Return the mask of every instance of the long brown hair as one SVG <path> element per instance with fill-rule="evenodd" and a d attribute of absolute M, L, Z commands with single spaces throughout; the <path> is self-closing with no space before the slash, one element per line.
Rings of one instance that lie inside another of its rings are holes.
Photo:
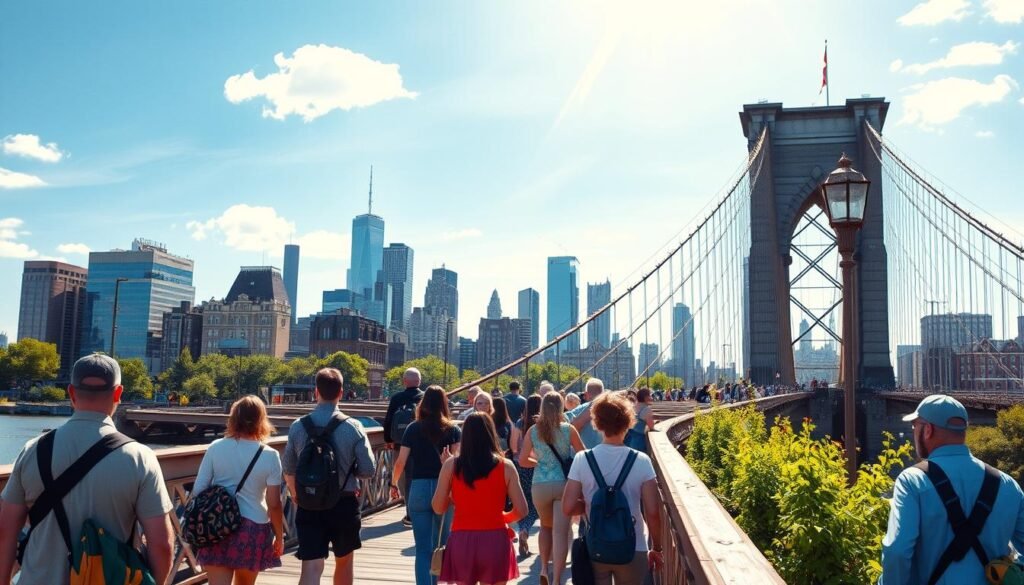
<path fill-rule="evenodd" d="M 238 439 L 247 438 L 254 438 L 259 441 L 266 441 L 277 429 L 269 422 L 266 409 L 262 401 L 254 395 L 247 395 L 234 402 L 231 408 L 225 431 L 225 437 Z"/>
<path fill-rule="evenodd" d="M 471 490 L 475 480 L 484 478 L 500 463 L 501 453 L 494 425 L 490 416 L 485 413 L 475 412 L 468 416 L 462 426 L 462 436 L 460 450 L 454 465 L 454 475 L 462 479 Z"/>
<path fill-rule="evenodd" d="M 426 390 L 416 409 L 416 420 L 420 422 L 423 433 L 432 443 L 437 444 L 441 439 L 444 433 L 454 425 L 450 418 L 450 413 L 447 396 L 442 387 L 437 385 L 431 385 Z"/>
<path fill-rule="evenodd" d="M 558 430 L 565 419 L 564 415 L 563 400 L 560 394 L 556 392 L 551 392 L 543 396 L 542 400 L 539 419 L 536 424 L 538 428 L 538 436 L 543 442 L 550 443 L 555 443 Z"/>
<path fill-rule="evenodd" d="M 537 422 L 541 406 L 542 398 L 539 394 L 533 394 L 528 397 L 526 407 L 521 415 L 522 431 L 524 435 L 529 432 L 530 428 Z"/>
<path fill-rule="evenodd" d="M 492 418 L 496 428 L 502 428 L 510 422 L 506 401 L 501 397 L 493 399 L 493 409 Z"/>

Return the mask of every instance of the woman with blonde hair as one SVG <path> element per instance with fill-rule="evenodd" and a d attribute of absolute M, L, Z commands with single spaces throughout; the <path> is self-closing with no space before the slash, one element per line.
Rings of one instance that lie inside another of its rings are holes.
<path fill-rule="evenodd" d="M 562 512 L 561 498 L 574 452 L 581 452 L 585 448 L 577 430 L 565 421 L 563 399 L 556 391 L 543 396 L 538 421 L 527 431 L 519 457 L 521 467 L 535 467 L 531 495 L 541 521 L 539 538 L 541 567 L 540 585 L 560 584 L 566 565 L 570 532 L 569 518 Z M 549 559 L 553 565 L 553 581 L 548 579 L 547 566 Z"/>
<path fill-rule="evenodd" d="M 281 496 L 282 466 L 277 450 L 265 448 L 264 442 L 276 430 L 269 421 L 265 407 L 259 397 L 248 395 L 236 401 L 231 408 L 224 437 L 210 444 L 200 465 L 192 493 L 199 494 L 212 485 L 222 486 L 235 495 L 242 518 L 241 528 L 214 545 L 198 549 L 198 561 L 206 570 L 210 585 L 253 585 L 260 571 L 280 566 L 284 547 L 283 509 Z"/>
<path fill-rule="evenodd" d="M 486 392 L 479 392 L 473 400 L 472 409 L 476 412 L 481 412 L 490 416 L 493 416 L 494 410 L 493 402 L 494 400 L 492 396 Z"/>

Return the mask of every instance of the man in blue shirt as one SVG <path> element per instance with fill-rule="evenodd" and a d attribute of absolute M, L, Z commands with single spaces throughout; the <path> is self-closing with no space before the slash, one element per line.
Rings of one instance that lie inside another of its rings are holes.
<path fill-rule="evenodd" d="M 587 448 L 591 449 L 602 443 L 603 439 L 602 435 L 591 423 L 590 407 L 593 400 L 605 391 L 603 381 L 596 378 L 590 378 L 586 383 L 584 395 L 585 402 L 579 406 L 565 413 L 566 418 L 578 431 L 582 441 Z"/>
<path fill-rule="evenodd" d="M 882 543 L 882 573 L 878 585 L 928 584 L 941 556 L 955 537 L 945 507 L 933 484 L 924 471 L 915 466 L 902 471 L 895 483 L 887 531 Z M 932 395 L 923 400 L 914 412 L 902 420 L 912 422 L 915 447 L 919 457 L 942 469 L 958 497 L 965 516 L 971 515 L 985 476 L 985 463 L 972 456 L 964 442 L 968 423 L 967 411 L 959 401 L 944 395 Z M 990 561 L 1010 554 L 1010 543 L 1018 551 L 1024 551 L 1024 492 L 1010 476 L 999 471 L 1000 479 L 996 500 L 978 538 Z M 949 585 L 981 584 L 986 582 L 981 561 L 972 549 L 961 560 L 952 562 L 935 583 Z"/>
<path fill-rule="evenodd" d="M 521 395 L 521 385 L 519 381 L 513 380 L 509 385 L 509 393 L 504 396 L 507 407 L 508 414 L 510 419 L 513 424 L 517 423 L 520 419 L 523 411 L 525 410 L 527 402 L 526 398 Z"/>

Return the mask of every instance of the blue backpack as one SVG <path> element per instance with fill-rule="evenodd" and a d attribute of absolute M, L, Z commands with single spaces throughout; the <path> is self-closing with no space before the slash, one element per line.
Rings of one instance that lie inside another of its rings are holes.
<path fill-rule="evenodd" d="M 585 540 L 591 560 L 606 564 L 623 565 L 631 562 L 635 554 L 635 531 L 634 522 L 629 503 L 621 489 L 638 455 L 637 451 L 631 449 L 612 488 L 606 484 L 603 475 L 591 450 L 586 450 L 585 456 L 599 488 L 591 500 L 590 511 L 585 536 Z"/>

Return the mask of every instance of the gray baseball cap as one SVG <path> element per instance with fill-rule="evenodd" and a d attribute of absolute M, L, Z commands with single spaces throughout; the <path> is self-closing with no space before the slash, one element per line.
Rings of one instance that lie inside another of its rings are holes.
<path fill-rule="evenodd" d="M 103 392 L 110 392 L 117 386 L 121 384 L 121 372 L 118 362 L 111 357 L 103 354 L 96 353 L 82 357 L 76 361 L 72 369 L 71 382 L 75 389 L 84 391 Z"/>

